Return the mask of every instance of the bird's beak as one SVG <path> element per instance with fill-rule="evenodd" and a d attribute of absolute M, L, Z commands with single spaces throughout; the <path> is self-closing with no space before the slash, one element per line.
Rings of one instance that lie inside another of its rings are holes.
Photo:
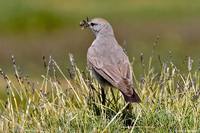
<path fill-rule="evenodd" d="M 87 17 L 86 19 L 81 21 L 80 23 L 81 29 L 84 29 L 89 27 L 90 26 L 89 23 L 89 18 Z"/>

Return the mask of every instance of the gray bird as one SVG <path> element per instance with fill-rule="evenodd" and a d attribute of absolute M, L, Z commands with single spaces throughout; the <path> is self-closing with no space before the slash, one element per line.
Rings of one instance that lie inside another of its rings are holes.
<path fill-rule="evenodd" d="M 122 94 L 123 94 L 125 101 L 130 103 L 135 102 L 139 102 L 141 101 L 138 95 L 134 90 L 132 78 L 132 73 L 130 63 L 128 58 L 121 46 L 118 43 L 115 38 L 114 33 L 112 27 L 109 23 L 109 22 L 104 19 L 100 18 L 95 18 L 91 20 L 90 21 L 87 17 L 87 20 L 83 20 L 80 24 L 83 28 L 89 28 L 94 33 L 96 37 L 92 44 L 89 48 L 87 54 L 87 62 L 89 67 L 96 76 L 100 81 L 105 83 L 106 82 L 119 89 Z"/>

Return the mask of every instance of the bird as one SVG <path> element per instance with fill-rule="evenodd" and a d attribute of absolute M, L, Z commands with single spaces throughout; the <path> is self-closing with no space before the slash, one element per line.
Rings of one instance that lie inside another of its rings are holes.
<path fill-rule="evenodd" d="M 87 61 L 88 67 L 92 72 L 101 84 L 108 84 L 115 87 L 119 89 L 119 90 L 122 94 L 124 98 L 125 102 L 130 103 L 134 103 L 132 102 L 138 103 L 142 101 L 134 89 L 132 75 L 132 71 L 129 59 L 127 55 L 125 53 L 122 47 L 120 46 L 115 37 L 113 29 L 111 25 L 106 19 L 100 18 L 95 18 L 91 19 L 91 20 L 88 18 L 80 22 L 80 25 L 83 29 L 88 28 L 94 33 L 95 37 L 95 38 L 91 45 L 88 49 L 87 54 Z"/>

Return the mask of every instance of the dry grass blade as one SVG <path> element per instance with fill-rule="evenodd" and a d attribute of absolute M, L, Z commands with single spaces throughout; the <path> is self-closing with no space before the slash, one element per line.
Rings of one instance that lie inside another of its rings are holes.
<path fill-rule="evenodd" d="M 55 60 L 50 57 L 48 63 L 44 57 L 43 58 L 46 67 L 46 71 L 41 80 L 34 86 L 29 86 L 33 81 L 29 78 L 27 82 L 31 82 L 28 84 L 22 83 L 20 86 L 19 81 L 14 80 L 1 69 L 0 70 L 0 74 L 3 80 L 6 84 L 6 89 L 8 92 L 7 98 L 0 101 L 0 131 L 9 132 L 59 132 L 129 132 L 175 132 L 179 131 L 190 132 L 199 132 L 200 126 L 200 90 L 200 71 L 193 66 L 190 58 L 187 65 L 186 64 L 187 71 L 182 71 L 177 68 L 172 61 L 168 62 L 162 61 L 162 66 L 159 71 L 155 71 L 153 62 L 154 58 L 150 57 L 147 64 L 142 55 L 140 59 L 142 66 L 138 65 L 143 71 L 142 76 L 138 78 L 134 73 L 135 88 L 139 94 L 143 102 L 139 104 L 133 104 L 129 110 L 126 103 L 124 107 L 124 99 L 119 95 L 119 91 L 116 89 L 105 89 L 106 99 L 104 105 L 102 105 L 101 96 L 101 88 L 96 80 L 94 80 L 86 70 L 83 74 L 77 67 L 71 54 L 70 61 L 74 67 L 75 78 L 67 77 Z M 18 73 L 17 76 L 21 82 L 20 76 L 23 76 L 18 71 L 15 59 L 13 58 L 13 64 L 15 69 L 14 74 Z M 62 83 L 61 85 L 58 81 L 58 77 Z M 148 65 L 144 67 L 143 63 Z"/>

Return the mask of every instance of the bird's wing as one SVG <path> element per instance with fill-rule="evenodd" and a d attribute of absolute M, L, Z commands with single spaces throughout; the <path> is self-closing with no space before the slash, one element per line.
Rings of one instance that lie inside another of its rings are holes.
<path fill-rule="evenodd" d="M 88 62 L 90 66 L 94 70 L 105 79 L 114 86 L 120 89 L 120 91 L 121 91 L 126 94 L 132 94 L 132 91 L 130 86 L 132 85 L 132 81 L 129 62 L 125 61 L 123 63 L 123 59 L 122 61 L 117 63 L 118 64 L 110 64 L 109 61 L 105 62 L 104 62 L 100 59 L 94 56 L 92 57 L 89 56 L 88 58 Z"/>
<path fill-rule="evenodd" d="M 126 94 L 132 94 L 132 90 L 130 89 L 133 82 L 132 81 L 132 72 L 131 72 L 129 60 L 127 56 L 117 42 L 113 37 L 106 37 L 100 40 L 96 39 L 88 50 L 87 56 L 88 64 L 88 65 L 100 75 L 114 86 L 120 89 L 120 91 L 121 91 Z"/>
<path fill-rule="evenodd" d="M 92 57 L 91 59 L 89 56 L 88 61 L 88 62 L 92 69 L 93 69 L 104 78 L 114 86 L 118 85 L 116 83 L 122 78 L 118 75 L 120 75 L 119 71 L 116 68 L 109 64 L 104 64 L 104 62 L 102 62 L 97 58 Z"/>

